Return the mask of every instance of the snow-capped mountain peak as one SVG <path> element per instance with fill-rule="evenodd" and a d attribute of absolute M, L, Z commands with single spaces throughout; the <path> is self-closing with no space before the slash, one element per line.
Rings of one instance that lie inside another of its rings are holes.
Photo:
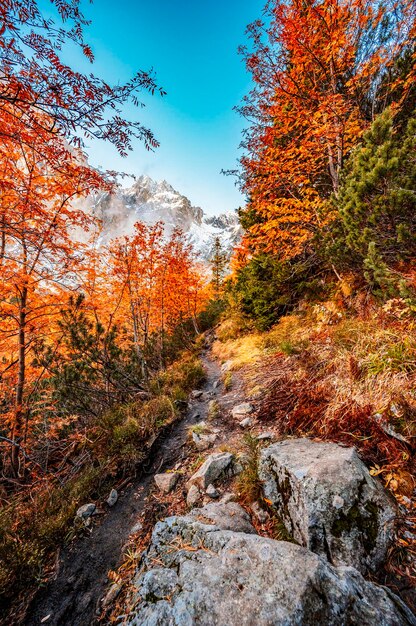
<path fill-rule="evenodd" d="M 107 240 L 116 236 L 132 234 L 135 222 L 140 221 L 151 224 L 161 221 L 165 224 L 165 231 L 168 236 L 175 228 L 179 228 L 188 236 L 189 240 L 205 260 L 209 259 L 212 253 L 213 244 L 216 237 L 220 238 L 224 251 L 231 251 L 232 247 L 239 241 L 242 232 L 236 213 L 232 212 L 216 216 L 206 216 L 202 208 L 193 206 L 188 198 L 176 191 L 166 180 L 156 181 L 146 175 L 141 175 L 135 179 L 134 185 L 125 189 L 120 187 L 115 193 L 102 195 L 92 200 L 91 207 L 93 211 L 103 222 L 103 238 Z"/>

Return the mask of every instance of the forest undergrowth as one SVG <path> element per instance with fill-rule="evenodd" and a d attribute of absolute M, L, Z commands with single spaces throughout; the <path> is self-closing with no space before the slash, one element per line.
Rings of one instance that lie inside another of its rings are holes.
<path fill-rule="evenodd" d="M 89 531 L 82 519 L 76 516 L 77 507 L 89 501 L 102 502 L 101 513 L 105 512 L 105 500 L 113 487 L 120 489 L 134 478 L 158 434 L 180 417 L 188 395 L 204 378 L 204 372 L 195 347 L 195 352 L 186 351 L 166 370 L 155 374 L 149 382 L 149 391 L 144 399 L 112 407 L 82 429 L 75 420 L 57 432 L 53 439 L 49 438 L 49 465 L 47 471 L 40 472 L 28 490 L 25 484 L 19 485 L 10 496 L 2 494 L 2 508 L 0 514 L 0 593 L 4 607 L 12 600 L 16 603 L 23 592 L 26 596 L 45 582 L 55 568 L 55 552 L 61 544 Z"/>

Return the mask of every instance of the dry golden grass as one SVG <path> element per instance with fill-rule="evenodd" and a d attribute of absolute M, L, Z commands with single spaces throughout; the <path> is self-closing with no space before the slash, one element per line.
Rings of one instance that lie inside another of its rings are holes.
<path fill-rule="evenodd" d="M 254 364 L 268 355 L 278 352 L 290 355 L 302 352 L 308 346 L 308 330 L 299 316 L 294 315 L 281 318 L 280 323 L 269 331 L 263 332 L 247 332 L 243 334 L 235 331 L 235 320 L 229 318 L 221 324 L 217 332 L 218 339 L 213 346 L 213 355 L 222 363 L 229 362 L 229 371 L 235 371 Z"/>
<path fill-rule="evenodd" d="M 255 363 L 263 354 L 262 343 L 262 336 L 258 333 L 253 333 L 234 339 L 230 339 L 224 342 L 216 341 L 213 346 L 213 355 L 222 363 L 230 361 L 229 371 L 234 371 L 238 370 L 248 365 Z"/>
<path fill-rule="evenodd" d="M 416 436 L 416 329 L 414 320 L 386 314 L 386 309 L 372 310 L 371 319 L 366 319 L 342 314 L 325 302 L 318 311 L 316 306 L 304 308 L 302 312 L 282 318 L 278 324 L 268 332 L 255 332 L 233 337 L 229 330 L 235 326 L 231 320 L 226 321 L 226 331 L 218 335 L 228 339 L 214 343 L 214 355 L 222 362 L 228 362 L 229 371 L 242 369 L 249 389 L 254 397 L 260 390 L 263 397 L 260 413 L 264 419 L 274 420 L 282 428 L 282 434 L 309 434 L 357 445 L 369 462 L 395 463 L 407 467 L 411 464 L 411 448 Z M 326 319 L 321 309 L 329 312 Z"/>

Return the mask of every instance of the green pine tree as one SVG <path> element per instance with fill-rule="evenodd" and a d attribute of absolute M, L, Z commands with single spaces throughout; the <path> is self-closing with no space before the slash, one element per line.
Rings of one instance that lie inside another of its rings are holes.
<path fill-rule="evenodd" d="M 43 382 L 44 387 L 51 388 L 53 398 L 63 413 L 97 416 L 114 404 L 130 401 L 144 387 L 135 350 L 120 347 L 119 329 L 113 326 L 106 331 L 99 321 L 92 321 L 87 315 L 84 306 L 84 295 L 70 296 L 67 306 L 62 310 L 58 325 L 61 332 L 61 339 L 57 347 L 52 348 L 40 342 L 35 348 L 37 365 L 44 367 L 48 375 Z"/>
<path fill-rule="evenodd" d="M 212 282 L 214 289 L 216 297 L 220 297 L 223 291 L 223 286 L 227 265 L 227 256 L 223 250 L 220 238 L 216 237 L 214 241 L 214 247 L 213 254 L 211 258 Z"/>
<path fill-rule="evenodd" d="M 396 132 L 391 111 L 388 109 L 377 117 L 369 130 L 364 136 L 361 146 L 354 151 L 346 168 L 346 173 L 337 203 L 340 215 L 346 255 L 352 255 L 351 265 L 358 264 L 363 270 L 372 241 L 380 261 L 390 267 L 395 266 L 398 262 L 413 259 L 416 253 L 416 144 L 416 120 L 414 115 L 408 122 L 404 133 Z"/>

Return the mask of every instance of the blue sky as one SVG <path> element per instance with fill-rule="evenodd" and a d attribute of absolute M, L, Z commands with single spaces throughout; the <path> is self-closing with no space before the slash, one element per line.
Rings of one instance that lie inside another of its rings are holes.
<path fill-rule="evenodd" d="M 100 142 L 87 144 L 92 164 L 136 174 L 145 173 L 156 179 L 165 179 L 209 213 L 217 213 L 235 209 L 244 202 L 231 177 L 222 176 L 219 170 L 235 168 L 244 121 L 232 109 L 250 88 L 250 79 L 236 48 L 245 41 L 244 31 L 247 24 L 260 17 L 264 0 L 210 0 L 206 1 L 162 0 L 95 0 L 94 4 L 83 3 L 84 13 L 92 22 L 86 32 L 86 39 L 92 46 L 95 55 L 94 72 L 112 83 L 128 80 L 135 70 L 154 68 L 159 82 L 168 93 L 166 97 L 144 97 L 147 106 L 145 110 L 127 109 L 126 116 L 135 116 L 152 129 L 162 145 L 155 153 L 148 153 L 138 141 L 134 146 L 134 152 L 122 160 L 114 149 Z"/>

